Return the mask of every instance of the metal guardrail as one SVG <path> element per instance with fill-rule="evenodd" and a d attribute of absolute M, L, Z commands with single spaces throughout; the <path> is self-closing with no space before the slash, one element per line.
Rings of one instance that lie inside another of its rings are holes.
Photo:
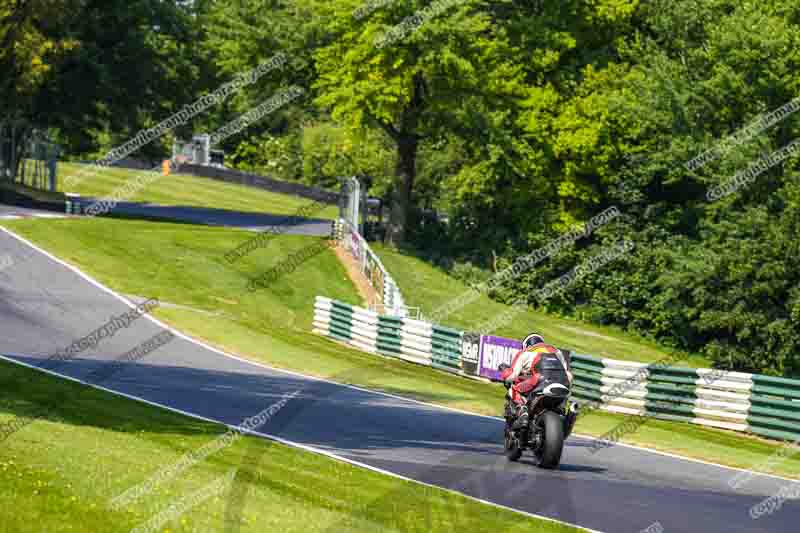
<path fill-rule="evenodd" d="M 316 298 L 313 326 L 314 332 L 344 342 L 370 353 L 377 353 L 436 368 L 459 374 L 464 374 L 461 365 L 461 340 L 463 332 L 431 324 L 410 318 L 381 315 L 375 312 L 320 296 Z"/>
<path fill-rule="evenodd" d="M 335 223 L 333 233 L 339 240 L 341 244 L 357 261 L 360 269 L 381 299 L 379 303 L 387 314 L 404 317 L 410 309 L 405 303 L 398 286 L 377 255 L 372 250 L 367 242 L 357 230 L 353 224 L 340 217 Z"/>
<path fill-rule="evenodd" d="M 574 376 L 573 393 L 577 399 L 609 412 L 683 422 L 747 433 L 782 440 L 800 440 L 800 380 L 796 380 L 737 372 L 667 366 L 663 363 L 645 364 L 572 354 L 571 361 Z M 314 332 L 342 341 L 367 352 L 384 354 L 469 377 L 489 377 L 501 362 L 508 362 L 518 348 L 519 341 L 470 333 L 409 318 L 392 317 L 318 296 L 315 303 Z"/>
<path fill-rule="evenodd" d="M 593 402 L 600 402 L 602 409 L 613 412 L 684 422 L 748 433 L 783 440 L 795 440 L 800 438 L 800 381 L 738 372 L 653 365 L 620 361 L 575 354 L 573 358 L 575 381 L 573 392 L 577 398 Z"/>

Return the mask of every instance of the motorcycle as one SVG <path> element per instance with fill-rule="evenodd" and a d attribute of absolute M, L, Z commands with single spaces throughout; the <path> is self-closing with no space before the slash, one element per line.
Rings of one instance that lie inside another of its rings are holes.
<path fill-rule="evenodd" d="M 515 428 L 517 406 L 510 397 L 506 397 L 504 440 L 505 456 L 512 462 L 519 461 L 525 448 L 532 451 L 536 465 L 541 468 L 554 469 L 559 465 L 563 450 L 564 442 L 571 433 L 578 415 L 578 403 L 570 401 L 570 384 L 564 366 L 558 357 L 546 355 L 539 360 L 536 370 L 540 378 L 535 388 L 529 393 L 527 402 L 528 422 L 521 427 Z M 499 369 L 502 372 L 510 367 L 504 363 Z M 525 380 L 526 376 L 520 376 L 519 380 Z M 507 389 L 511 386 L 504 382 Z"/>

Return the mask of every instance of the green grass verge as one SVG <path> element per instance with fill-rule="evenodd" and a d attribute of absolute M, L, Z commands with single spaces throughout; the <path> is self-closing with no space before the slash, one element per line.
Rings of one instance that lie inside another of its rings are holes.
<path fill-rule="evenodd" d="M 16 417 L 44 415 L 0 444 L 0 530 L 7 532 L 129 531 L 154 519 L 174 505 L 180 508 L 185 501 L 189 510 L 160 525 L 156 531 L 224 531 L 226 511 L 232 501 L 241 501 L 242 531 L 322 532 L 327 531 L 436 531 L 447 533 L 454 531 L 577 531 L 577 529 L 487 506 L 456 494 L 385 476 L 319 455 L 253 437 L 242 437 L 157 487 L 154 491 L 120 510 L 109 508 L 110 500 L 178 462 L 184 454 L 195 452 L 227 431 L 223 426 L 199 421 L 12 364 L 0 360 L 0 383 L 25 384 L 10 391 L 5 385 L 0 396 L 0 425 Z M 212 491 L 207 487 L 238 469 L 236 488 Z M 70 398 L 66 401 L 53 402 L 53 398 Z"/>
<path fill-rule="evenodd" d="M 622 360 L 651 363 L 669 356 L 673 352 L 654 343 L 624 332 L 617 328 L 592 325 L 577 321 L 556 317 L 531 309 L 520 312 L 508 323 L 492 332 L 476 330 L 484 323 L 508 310 L 509 306 L 495 301 L 481 294 L 469 304 L 447 316 L 440 322 L 444 325 L 477 332 L 520 339 L 534 331 L 542 333 L 548 341 L 560 347 L 570 348 L 578 353 Z M 408 305 L 421 307 L 423 314 L 431 314 L 440 307 L 469 290 L 467 286 L 440 269 L 412 255 L 380 245 L 372 246 L 396 281 Z M 710 362 L 701 355 L 681 354 L 685 356 L 680 365 L 695 368 L 710 368 Z"/>
<path fill-rule="evenodd" d="M 126 200 L 148 202 L 157 204 L 215 208 L 246 212 L 267 213 L 282 215 L 294 214 L 301 206 L 311 204 L 312 200 L 296 196 L 270 192 L 265 190 L 184 174 L 172 174 L 158 179 Z M 143 172 L 128 169 L 116 168 L 99 168 L 73 163 L 59 163 L 59 181 L 62 191 L 68 177 L 85 173 L 85 177 L 75 186 L 69 187 L 64 192 L 76 193 L 84 196 L 103 197 L 110 197 L 114 190 Z M 338 214 L 338 208 L 332 205 L 321 210 L 314 218 L 332 219 Z"/>
<path fill-rule="evenodd" d="M 269 268 L 288 254 L 314 241 L 307 237 L 281 236 L 231 267 L 222 258 L 223 253 L 253 235 L 239 230 L 104 219 L 100 220 L 21 220 L 2 223 L 75 265 L 119 292 L 147 296 L 205 311 L 221 313 L 216 316 L 185 309 L 162 307 L 155 311 L 157 316 L 186 332 L 233 353 L 271 365 L 482 414 L 495 415 L 501 413 L 504 390 L 499 386 L 460 378 L 433 369 L 357 351 L 310 333 L 315 295 L 324 295 L 351 303 L 360 301 L 344 270 L 330 251 L 323 252 L 268 288 L 252 294 L 245 291 L 247 278 Z M 673 422 L 651 421 L 622 441 L 728 465 L 763 470 L 767 459 L 781 444 L 736 434 Z M 599 436 L 625 419 L 620 415 L 597 413 L 582 417 L 576 431 Z M 790 459 L 773 466 L 775 474 L 800 477 L 800 460 Z"/>

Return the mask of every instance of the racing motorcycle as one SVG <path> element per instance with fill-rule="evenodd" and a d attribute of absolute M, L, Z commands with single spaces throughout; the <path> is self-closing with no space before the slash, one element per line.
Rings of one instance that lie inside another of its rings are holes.
<path fill-rule="evenodd" d="M 526 448 L 532 451 L 536 465 L 542 468 L 553 469 L 559 465 L 563 450 L 564 441 L 571 434 L 578 412 L 578 403 L 570 401 L 570 386 L 564 365 L 559 357 L 544 353 L 534 369 L 540 377 L 536 386 L 528 395 L 528 423 L 514 430 L 516 418 L 516 406 L 509 396 L 506 397 L 504 439 L 506 456 L 511 461 L 517 462 Z M 508 364 L 501 364 L 500 371 L 510 368 Z M 518 378 L 524 381 L 529 375 Z M 507 389 L 511 386 L 504 383 Z"/>

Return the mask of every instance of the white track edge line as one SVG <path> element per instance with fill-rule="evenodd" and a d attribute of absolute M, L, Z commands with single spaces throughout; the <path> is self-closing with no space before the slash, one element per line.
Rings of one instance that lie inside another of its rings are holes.
<path fill-rule="evenodd" d="M 470 500 L 530 517 L 572 527 L 593 533 L 602 533 L 602 532 L 548 517 L 509 507 L 465 494 L 449 488 L 431 484 L 411 478 L 348 458 L 340 456 L 328 451 L 282 438 L 271 434 L 246 429 L 217 420 L 140 397 L 87 382 L 83 380 L 23 362 L 0 353 L 0 359 L 41 372 L 115 395 L 163 409 L 192 418 L 223 426 L 227 428 L 274 441 L 295 448 L 327 457 L 342 462 L 405 481 L 418 484 L 464 497 Z"/>
<path fill-rule="evenodd" d="M 401 400 L 437 409 L 493 420 L 503 420 L 502 418 L 470 412 L 455 408 L 433 404 L 419 400 L 338 382 L 289 370 L 274 367 L 258 362 L 246 359 L 230 354 L 191 337 L 177 330 L 146 313 L 142 316 L 181 338 L 218 354 L 244 363 L 294 376 L 335 385 L 363 392 Z M 0 225 L 1 230 L 71 271 L 91 284 L 121 301 L 133 309 L 136 305 L 118 293 L 97 281 L 76 267 L 64 261 L 10 230 Z M 629 444 L 620 443 L 614 445 L 636 449 L 641 451 L 705 465 L 779 479 L 785 481 L 797 482 L 798 480 L 772 474 L 764 473 L 720 464 Z M 601 438 L 575 433 L 576 437 L 591 440 L 601 440 Z"/>

